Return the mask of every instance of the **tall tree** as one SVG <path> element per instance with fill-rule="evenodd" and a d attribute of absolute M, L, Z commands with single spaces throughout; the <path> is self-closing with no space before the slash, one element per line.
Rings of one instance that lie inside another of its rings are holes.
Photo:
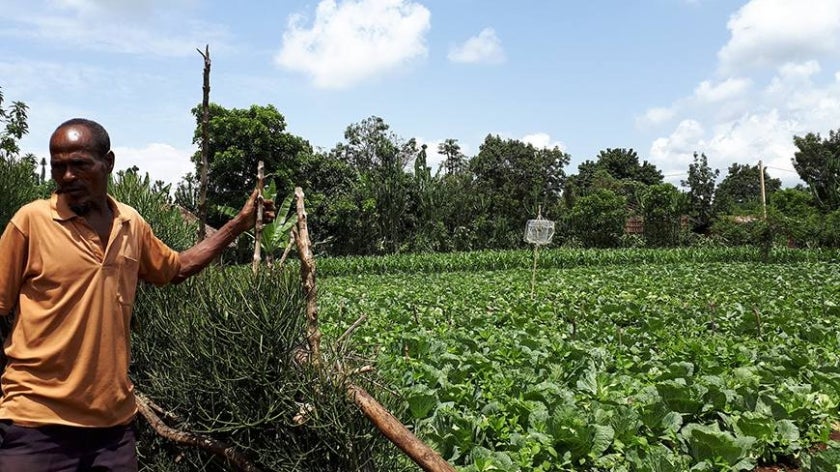
<path fill-rule="evenodd" d="M 638 154 L 632 149 L 619 148 L 615 149 L 608 148 L 608 149 L 600 151 L 596 161 L 596 166 L 607 171 L 613 178 L 621 180 L 633 180 L 638 181 L 646 185 L 651 185 L 661 183 L 663 179 L 662 173 L 653 165 L 646 161 L 640 164 Z"/>
<path fill-rule="evenodd" d="M 456 139 L 448 138 L 438 145 L 438 153 L 446 157 L 442 164 L 445 174 L 451 174 L 463 170 L 466 166 L 466 157 L 461 152 L 461 148 Z"/>
<path fill-rule="evenodd" d="M 663 183 L 649 186 L 645 190 L 641 198 L 644 220 L 644 234 L 647 245 L 655 247 L 667 247 L 679 245 L 680 240 L 679 236 L 681 227 L 680 219 L 686 207 L 686 195 L 680 192 L 676 187 L 669 183 Z"/>
<path fill-rule="evenodd" d="M 0 89 L 0 145 L 0 232 L 4 229 L 15 212 L 23 205 L 35 199 L 46 197 L 50 191 L 50 185 L 38 176 L 36 155 L 31 154 L 20 156 L 19 140 L 28 132 L 27 113 L 28 107 L 22 102 L 14 101 L 9 108 L 4 108 L 2 90 Z"/>
<path fill-rule="evenodd" d="M 733 163 L 728 169 L 727 174 L 716 189 L 713 206 L 715 214 L 725 214 L 751 212 L 759 208 L 761 195 L 760 172 L 758 166 L 754 165 Z M 770 178 L 765 171 L 764 175 L 766 195 L 770 197 L 773 193 L 781 188 L 781 179 Z"/>
<path fill-rule="evenodd" d="M 539 149 L 522 141 L 502 139 L 498 136 L 488 135 L 477 154 L 469 163 L 475 179 L 475 190 L 485 203 L 484 213 L 487 217 L 484 227 L 486 241 L 495 247 L 512 247 L 521 240 L 521 234 L 527 219 L 536 215 L 540 206 L 544 215 L 550 215 L 559 201 L 565 178 L 564 166 L 568 164 L 570 156 L 556 147 L 552 149 Z"/>
<path fill-rule="evenodd" d="M 284 117 L 273 105 L 253 105 L 247 109 L 227 109 L 219 105 L 210 103 L 210 109 L 208 155 L 209 165 L 208 173 L 209 179 L 207 192 L 208 208 L 223 206 L 238 208 L 243 204 L 256 184 L 257 161 L 264 160 L 266 172 L 275 181 L 280 195 L 287 195 L 292 192 L 296 181 L 301 177 L 300 166 L 301 156 L 313 153 L 310 144 L 302 138 L 285 132 L 286 124 Z M 201 106 L 192 109 L 197 121 L 194 143 L 201 139 Z M 220 225 L 226 218 L 221 214 L 210 211 L 207 220 L 213 225 Z M 199 172 L 200 153 L 196 153 L 193 158 Z"/>
<path fill-rule="evenodd" d="M 340 206 L 344 221 L 336 219 L 334 230 L 344 234 L 352 234 L 351 244 L 340 250 L 346 253 L 369 254 L 393 253 L 406 250 L 416 224 L 415 195 L 412 189 L 412 177 L 405 171 L 406 165 L 420 157 L 421 163 L 423 159 L 415 139 L 403 140 L 390 130 L 389 125 L 381 118 L 373 116 L 346 127 L 345 142 L 337 144 L 330 154 L 333 158 L 346 164 L 354 173 L 352 190 L 336 201 Z"/>
<path fill-rule="evenodd" d="M 606 248 L 615 247 L 619 245 L 627 216 L 627 203 L 624 197 L 610 190 L 599 188 L 576 200 L 568 215 L 569 226 L 573 235 L 577 237 L 584 246 Z"/>
<path fill-rule="evenodd" d="M 345 161 L 358 171 L 362 173 L 381 166 L 403 169 L 416 156 L 416 140 L 404 141 L 390 130 L 390 126 L 381 118 L 376 116 L 371 116 L 348 126 L 345 131 L 344 136 L 345 142 L 337 144 L 331 152 L 335 157 Z"/>
<path fill-rule="evenodd" d="M 713 202 L 715 191 L 716 181 L 720 173 L 719 169 L 713 169 L 709 166 L 707 156 L 703 153 L 699 155 L 696 151 L 693 156 L 693 162 L 689 166 L 687 179 L 681 181 L 681 185 L 688 188 L 689 210 L 695 221 L 694 228 L 696 232 L 705 233 L 711 225 L 713 214 Z"/>
<path fill-rule="evenodd" d="M 629 206 L 636 209 L 639 205 L 639 196 L 646 186 L 663 182 L 663 174 L 652 164 L 646 161 L 640 163 L 637 153 L 632 149 L 619 148 L 615 149 L 608 148 L 600 151 L 595 161 L 587 160 L 578 166 L 578 173 L 569 177 L 566 196 L 567 206 L 571 207 L 577 197 L 586 195 L 597 189 L 606 189 L 623 195 L 626 199 Z"/>
<path fill-rule="evenodd" d="M 19 142 L 23 136 L 28 133 L 28 129 L 27 114 L 28 108 L 26 104 L 20 101 L 13 101 L 10 107 L 4 109 L 3 104 L 4 99 L 2 89 L 0 87 L 0 124 L 3 128 L 0 131 L 0 157 L 7 157 L 16 156 L 20 153 Z"/>
<path fill-rule="evenodd" d="M 840 128 L 836 131 L 830 130 L 828 138 L 822 139 L 819 134 L 809 133 L 803 137 L 794 136 L 794 143 L 798 149 L 792 159 L 794 167 L 800 177 L 810 188 L 820 208 L 827 211 L 840 209 Z"/>

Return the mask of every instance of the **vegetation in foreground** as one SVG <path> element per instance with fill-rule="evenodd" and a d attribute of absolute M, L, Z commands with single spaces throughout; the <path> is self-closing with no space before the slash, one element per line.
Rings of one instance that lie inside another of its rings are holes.
<path fill-rule="evenodd" d="M 840 419 L 840 337 L 835 323 L 840 313 L 840 266 L 834 262 L 807 261 L 782 263 L 670 261 L 666 263 L 594 264 L 539 271 L 536 295 L 530 295 L 530 271 L 522 269 L 492 271 L 482 270 L 439 273 L 353 274 L 320 280 L 323 326 L 338 329 L 365 312 L 369 319 L 356 335 L 357 347 L 375 357 L 381 373 L 402 396 L 406 415 L 419 433 L 462 470 L 551 471 L 739 471 L 770 463 L 797 463 L 807 470 L 813 464 L 825 463 L 838 453 L 833 449 L 811 457 L 810 446 L 828 442 L 831 429 Z"/>

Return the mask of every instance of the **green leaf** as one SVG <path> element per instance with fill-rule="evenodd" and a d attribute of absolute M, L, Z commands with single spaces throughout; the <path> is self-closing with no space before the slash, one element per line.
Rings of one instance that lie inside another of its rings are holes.
<path fill-rule="evenodd" d="M 418 385 L 413 387 L 407 392 L 405 397 L 413 418 L 417 419 L 426 418 L 429 414 L 439 402 L 436 392 L 426 386 Z"/>
<path fill-rule="evenodd" d="M 784 419 L 776 422 L 776 434 L 782 439 L 784 444 L 791 444 L 799 441 L 800 437 L 799 428 L 790 420 Z"/>
<path fill-rule="evenodd" d="M 612 427 L 599 425 L 590 425 L 590 434 L 591 442 L 590 457 L 596 457 L 601 456 L 610 446 L 615 436 L 615 433 Z"/>
<path fill-rule="evenodd" d="M 752 437 L 744 437 L 736 438 L 727 432 L 723 432 L 714 427 L 697 424 L 690 424 L 682 429 L 682 434 L 688 444 L 690 455 L 698 461 L 722 462 L 733 467 L 747 456 L 752 445 L 756 439 Z"/>
<path fill-rule="evenodd" d="M 735 420 L 735 424 L 736 430 L 743 436 L 751 436 L 761 440 L 770 441 L 774 436 L 776 428 L 776 421 L 771 417 L 753 412 L 746 412 Z"/>

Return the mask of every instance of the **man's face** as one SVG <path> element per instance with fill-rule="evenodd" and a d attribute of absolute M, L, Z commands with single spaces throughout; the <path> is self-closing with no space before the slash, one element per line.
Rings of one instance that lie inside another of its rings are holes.
<path fill-rule="evenodd" d="M 113 153 L 109 151 L 105 156 L 98 155 L 92 133 L 87 127 L 80 125 L 70 125 L 57 130 L 50 139 L 51 169 L 51 175 L 57 186 L 57 193 L 64 195 L 71 207 L 85 208 L 92 202 L 99 202 L 106 197 L 108 176 L 113 167 Z"/>

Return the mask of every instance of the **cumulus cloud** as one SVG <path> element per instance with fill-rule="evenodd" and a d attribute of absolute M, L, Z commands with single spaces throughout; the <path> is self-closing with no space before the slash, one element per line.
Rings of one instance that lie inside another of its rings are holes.
<path fill-rule="evenodd" d="M 532 145 L 538 149 L 551 149 L 558 148 L 562 151 L 565 151 L 566 145 L 560 141 L 553 140 L 549 134 L 541 132 L 530 134 L 523 137 L 521 141 Z"/>
<path fill-rule="evenodd" d="M 718 52 L 721 70 L 727 73 L 757 66 L 772 66 L 786 62 L 797 62 L 829 54 L 837 54 L 840 47 L 838 36 L 840 32 L 840 2 L 833 0 L 809 0 L 806 4 L 799 0 L 751 0 L 732 16 L 727 25 L 731 33 L 730 41 Z"/>
<path fill-rule="evenodd" d="M 476 36 L 470 38 L 461 45 L 452 46 L 448 55 L 448 59 L 453 62 L 464 63 L 476 63 L 497 64 L 505 61 L 505 54 L 500 41 L 494 29 L 490 28 L 485 28 Z"/>
<path fill-rule="evenodd" d="M 707 81 L 701 82 L 695 90 L 694 95 L 698 100 L 706 102 L 719 102 L 737 97 L 749 88 L 752 82 L 750 79 L 742 78 L 729 78 L 722 82 L 717 84 Z"/>
<path fill-rule="evenodd" d="M 641 118 L 637 118 L 637 126 L 645 128 L 647 127 L 661 124 L 670 120 L 676 115 L 676 111 L 672 108 L 664 107 L 655 107 L 647 110 Z"/>
<path fill-rule="evenodd" d="M 195 170 L 195 166 L 190 159 L 195 152 L 195 148 L 178 149 L 168 144 L 156 143 L 151 143 L 142 148 L 114 147 L 115 159 L 115 170 L 122 170 L 137 166 L 141 173 L 148 173 L 152 180 L 161 180 L 172 185 L 173 190 L 184 175 Z"/>
<path fill-rule="evenodd" d="M 382 73 L 392 71 L 409 62 L 427 56 L 426 35 L 430 27 L 430 11 L 423 6 L 409 0 L 348 0 L 338 3 L 333 0 L 322 0 L 317 6 L 314 20 L 310 26 L 306 26 L 305 17 L 299 14 L 290 16 L 287 29 L 284 33 L 281 51 L 274 57 L 277 64 L 288 69 L 305 73 L 311 76 L 316 86 L 322 88 L 345 88 Z"/>
<path fill-rule="evenodd" d="M 767 172 L 789 186 L 800 182 L 790 163 L 794 153 L 793 136 L 815 132 L 825 134 L 840 123 L 840 74 L 822 74 L 826 63 L 831 71 L 840 67 L 840 1 L 815 0 L 804 7 L 799 1 L 781 0 L 751 0 L 733 15 L 729 22 L 731 37 L 718 53 L 719 62 L 712 78 L 700 81 L 693 90 L 666 107 L 648 109 L 636 122 L 663 133 L 651 143 L 650 158 L 666 174 L 685 173 L 695 151 L 706 154 L 712 167 L 720 169 L 723 175 L 731 163 L 754 164 L 761 160 L 770 167 Z M 675 128 L 667 128 L 673 120 L 678 123 Z"/>

